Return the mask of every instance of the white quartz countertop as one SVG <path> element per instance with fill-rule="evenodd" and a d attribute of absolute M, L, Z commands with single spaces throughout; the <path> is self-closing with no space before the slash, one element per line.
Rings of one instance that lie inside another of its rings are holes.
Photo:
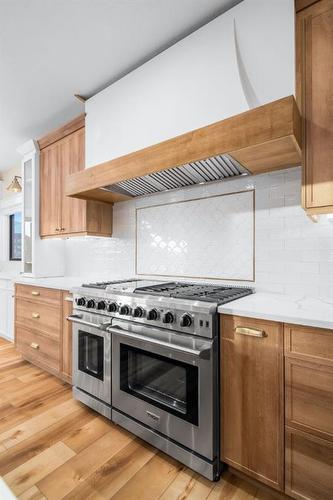
<path fill-rule="evenodd" d="M 70 289 L 81 285 L 85 281 L 81 278 L 73 277 L 65 277 L 43 278 L 37 278 L 19 277 L 14 280 L 15 283 L 28 285 L 42 287 L 57 289 L 64 290 L 70 290 Z"/>
<path fill-rule="evenodd" d="M 35 286 L 58 289 L 65 290 L 70 290 L 73 288 L 81 286 L 83 283 L 87 283 L 101 281 L 109 281 L 129 278 L 127 277 L 119 276 L 113 275 L 115 276 L 92 276 L 82 276 L 80 277 L 72 276 L 54 277 L 36 278 L 25 277 L 23 276 L 16 277 L 12 280 L 16 283 Z"/>
<path fill-rule="evenodd" d="M 322 328 L 333 329 L 333 303 L 317 299 L 305 297 L 295 297 L 283 295 L 259 292 L 220 306 L 219 305 L 218 312 L 223 314 L 236 315 L 260 319 L 264 319 L 281 322 Z"/>
<path fill-rule="evenodd" d="M 15 275 L 3 272 L 0 272 L 0 280 L 3 280 L 14 281 L 19 278 L 19 275 Z"/>
<path fill-rule="evenodd" d="M 224 314 L 244 316 L 248 317 L 302 325 L 322 328 L 333 329 L 333 302 L 326 301 L 307 297 L 296 297 L 279 294 L 259 292 L 231 302 L 224 305 L 219 306 L 218 312 Z M 30 278 L 21 276 L 17 277 L 7 277 L 15 282 L 28 285 L 65 290 L 70 290 L 81 285 L 88 282 L 113 280 L 128 278 L 123 276 L 110 276 L 101 278 L 100 276 L 88 276 L 76 277 L 70 276 L 47 278 Z"/>

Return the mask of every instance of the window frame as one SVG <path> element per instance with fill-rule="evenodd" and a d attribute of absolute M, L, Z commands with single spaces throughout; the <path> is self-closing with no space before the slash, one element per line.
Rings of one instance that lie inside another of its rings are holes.
<path fill-rule="evenodd" d="M 9 241 L 9 251 L 8 260 L 11 262 L 21 262 L 22 260 L 22 242 L 21 245 L 21 253 L 20 258 L 17 258 L 13 257 L 13 237 L 15 233 L 14 234 L 15 215 L 19 213 L 21 213 L 21 240 L 22 238 L 22 211 L 17 211 L 9 214 L 8 218 L 9 218 L 9 229 L 8 233 Z"/>

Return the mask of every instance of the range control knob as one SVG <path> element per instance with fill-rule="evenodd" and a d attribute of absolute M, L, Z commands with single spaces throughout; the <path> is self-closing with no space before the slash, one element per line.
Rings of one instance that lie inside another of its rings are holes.
<path fill-rule="evenodd" d="M 141 307 L 140 306 L 136 307 L 133 311 L 133 316 L 137 318 L 140 318 L 144 316 L 144 309 Z"/>
<path fill-rule="evenodd" d="M 156 309 L 152 309 L 148 311 L 147 315 L 147 319 L 150 320 L 157 320 L 158 318 L 158 311 Z"/>
<path fill-rule="evenodd" d="M 172 312 L 168 311 L 162 315 L 162 322 L 166 324 L 171 324 L 173 323 L 175 318 L 174 319 L 174 314 Z"/>
<path fill-rule="evenodd" d="M 122 305 L 119 310 L 119 313 L 122 315 L 130 315 L 130 307 L 127 305 Z"/>
<path fill-rule="evenodd" d="M 106 305 L 105 301 L 101 300 L 102 301 L 98 301 L 97 305 L 97 309 L 100 310 L 104 310 L 106 309 Z"/>
<path fill-rule="evenodd" d="M 192 318 L 190 314 L 186 313 L 182 315 L 180 319 L 180 326 L 183 327 L 190 327 L 192 323 Z"/>
<path fill-rule="evenodd" d="M 77 305 L 82 307 L 86 305 L 86 299 L 83 297 L 79 297 L 81 298 L 76 298 L 75 301 Z"/>
<path fill-rule="evenodd" d="M 113 302 L 109 304 L 108 304 L 107 308 L 108 312 L 116 312 L 118 308 L 117 303 Z"/>
<path fill-rule="evenodd" d="M 86 307 L 89 308 L 95 308 L 95 301 L 93 299 L 89 299 L 86 304 Z"/>

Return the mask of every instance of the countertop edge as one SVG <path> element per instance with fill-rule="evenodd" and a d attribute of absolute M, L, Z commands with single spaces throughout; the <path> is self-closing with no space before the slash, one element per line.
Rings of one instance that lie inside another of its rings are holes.
<path fill-rule="evenodd" d="M 259 319 L 278 322 L 287 324 L 291 324 L 319 328 L 328 329 L 333 330 L 333 321 L 327 321 L 318 319 L 306 318 L 285 314 L 281 313 L 281 314 L 258 311 L 249 311 L 240 307 L 233 307 L 221 306 L 217 309 L 219 314 L 231 315 L 247 317 L 255 319 Z"/>

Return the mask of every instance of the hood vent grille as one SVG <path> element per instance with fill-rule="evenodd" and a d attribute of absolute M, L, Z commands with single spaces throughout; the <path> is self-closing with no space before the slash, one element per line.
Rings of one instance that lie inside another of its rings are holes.
<path fill-rule="evenodd" d="M 167 190 L 176 189 L 183 187 L 226 179 L 249 174 L 248 170 L 228 154 L 225 154 L 171 168 L 147 175 L 123 181 L 103 188 L 104 190 L 116 192 L 134 197 L 148 195 Z"/>

